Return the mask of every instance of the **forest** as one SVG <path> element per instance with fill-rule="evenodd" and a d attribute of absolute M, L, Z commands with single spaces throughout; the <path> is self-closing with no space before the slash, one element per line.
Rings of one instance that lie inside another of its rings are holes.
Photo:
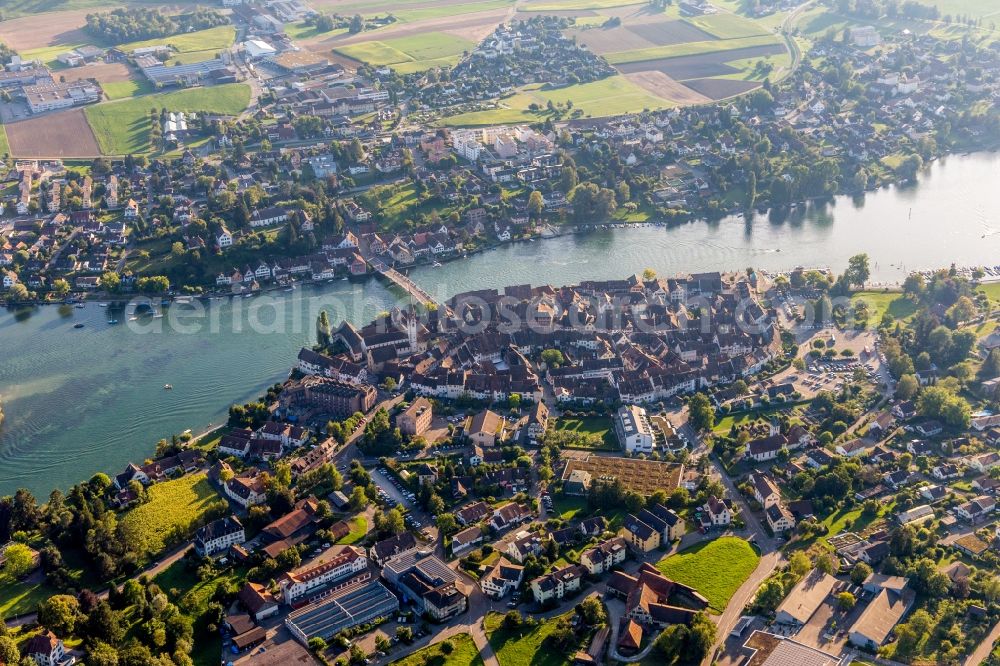
<path fill-rule="evenodd" d="M 168 15 L 156 9 L 137 8 L 121 8 L 105 13 L 87 15 L 87 32 L 104 43 L 113 44 L 121 44 L 133 41 L 160 38 L 188 32 L 207 29 L 227 24 L 229 19 L 212 9 L 198 8 L 191 12 L 177 15 Z"/>

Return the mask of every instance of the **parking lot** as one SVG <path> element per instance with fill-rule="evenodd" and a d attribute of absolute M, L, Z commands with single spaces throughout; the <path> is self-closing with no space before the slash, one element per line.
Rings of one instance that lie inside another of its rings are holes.
<path fill-rule="evenodd" d="M 370 471 L 372 479 L 378 487 L 379 497 L 389 508 L 400 507 L 405 511 L 404 520 L 407 527 L 419 533 L 421 537 L 430 540 L 435 540 L 438 533 L 430 518 L 425 512 L 417 506 L 415 494 L 408 489 L 393 475 L 383 468 L 378 468 Z"/>

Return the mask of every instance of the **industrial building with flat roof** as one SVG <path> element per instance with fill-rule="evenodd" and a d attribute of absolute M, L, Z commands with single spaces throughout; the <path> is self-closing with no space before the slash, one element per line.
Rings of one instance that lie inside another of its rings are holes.
<path fill-rule="evenodd" d="M 286 626 L 295 638 L 306 645 L 311 638 L 317 637 L 327 640 L 343 630 L 369 622 L 377 618 L 391 615 L 398 611 L 400 606 L 397 597 L 378 581 L 372 581 L 340 590 L 321 602 L 290 613 L 285 620 Z"/>

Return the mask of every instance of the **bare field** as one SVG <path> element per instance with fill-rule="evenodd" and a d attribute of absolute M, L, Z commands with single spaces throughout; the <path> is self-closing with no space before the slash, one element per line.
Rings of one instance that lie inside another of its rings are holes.
<path fill-rule="evenodd" d="M 310 40 L 302 40 L 301 44 L 311 51 L 323 53 L 329 57 L 329 50 L 336 47 L 375 40 L 381 41 L 402 37 L 419 35 L 431 32 L 443 32 L 478 43 L 497 28 L 497 24 L 504 20 L 509 10 L 503 9 L 495 9 L 490 11 L 467 15 L 459 18 L 453 17 L 440 18 L 410 23 L 400 23 L 375 31 L 368 31 L 352 35 L 321 36 Z M 351 64 L 352 69 L 357 64 Z"/>
<path fill-rule="evenodd" d="M 714 36 L 685 21 L 677 20 L 667 20 L 638 23 L 629 28 L 632 32 L 656 45 L 666 45 L 715 39 Z"/>
<path fill-rule="evenodd" d="M 18 157 L 58 157 L 65 158 L 98 156 L 101 152 L 95 137 L 82 108 L 78 108 L 47 115 L 42 117 L 6 124 L 5 127 L 12 155 Z"/>
<path fill-rule="evenodd" d="M 645 38 L 626 25 L 610 28 L 595 28 L 583 30 L 579 29 L 565 31 L 569 37 L 576 37 L 579 43 L 584 45 L 597 54 L 643 49 L 662 45 Z"/>
<path fill-rule="evenodd" d="M 775 54 L 784 52 L 784 45 L 775 44 L 694 55 L 618 64 L 616 68 L 624 74 L 649 71 L 659 71 L 676 80 L 700 79 L 736 73 L 740 71 L 724 63 L 735 60 Z"/>
<path fill-rule="evenodd" d="M 37 49 L 64 44 L 76 45 L 88 42 L 88 37 L 81 28 L 86 24 L 86 15 L 95 10 L 77 10 L 35 15 L 4 21 L 0 25 L 0 41 L 18 51 Z M 110 10 L 115 6 L 110 4 L 106 9 Z"/>
<path fill-rule="evenodd" d="M 706 79 L 696 79 L 685 81 L 685 85 L 705 96 L 713 100 L 717 100 L 741 94 L 759 87 L 762 83 L 755 81 L 746 81 L 735 79 L 708 78 Z"/>
<path fill-rule="evenodd" d="M 643 71 L 624 75 L 628 80 L 649 92 L 659 97 L 675 102 L 680 105 L 693 105 L 711 102 L 712 98 L 706 96 L 682 83 L 676 81 L 660 71 Z"/>
<path fill-rule="evenodd" d="M 59 76 L 64 77 L 68 81 L 74 81 L 82 79 L 95 79 L 101 83 L 113 83 L 131 80 L 132 76 L 128 66 L 123 63 L 94 63 L 75 68 L 69 68 L 58 72 Z"/>

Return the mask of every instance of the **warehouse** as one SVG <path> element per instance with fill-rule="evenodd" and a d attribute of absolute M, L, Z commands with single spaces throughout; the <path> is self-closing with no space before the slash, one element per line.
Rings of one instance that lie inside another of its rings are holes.
<path fill-rule="evenodd" d="M 312 638 L 317 637 L 327 640 L 341 631 L 369 622 L 380 617 L 391 616 L 399 610 L 399 601 L 387 588 L 377 581 L 371 581 L 337 591 L 321 602 L 290 613 L 285 620 L 285 624 L 294 637 L 305 645 Z"/>

